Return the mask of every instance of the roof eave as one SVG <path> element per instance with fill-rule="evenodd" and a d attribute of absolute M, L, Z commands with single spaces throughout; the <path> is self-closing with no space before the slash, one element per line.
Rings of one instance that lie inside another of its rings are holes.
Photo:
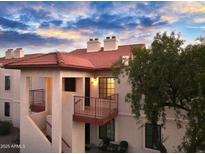
<path fill-rule="evenodd" d="M 63 64 L 48 64 L 44 65 L 6 65 L 2 66 L 5 68 L 12 69 L 18 69 L 33 68 L 60 68 L 67 69 L 82 70 L 93 71 L 94 69 L 95 68 L 88 67 L 74 66 L 70 65 L 70 66 Z"/>

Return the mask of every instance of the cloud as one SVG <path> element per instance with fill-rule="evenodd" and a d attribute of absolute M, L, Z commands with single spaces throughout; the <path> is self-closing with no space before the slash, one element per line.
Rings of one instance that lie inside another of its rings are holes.
<path fill-rule="evenodd" d="M 60 27 L 63 23 L 63 21 L 61 20 L 52 20 L 50 21 L 46 21 L 41 23 L 39 27 L 40 28 L 45 28 L 56 27 Z"/>
<path fill-rule="evenodd" d="M 48 13 L 50 12 L 42 9 L 35 10 L 37 9 L 29 8 L 23 8 L 23 9 L 19 11 L 20 15 L 20 17 L 19 17 L 21 21 L 27 22 L 30 21 L 34 21 L 47 20 L 51 18 L 50 14 Z"/>
<path fill-rule="evenodd" d="M 84 2 L 49 1 L 41 2 L 42 1 L 29 2 L 23 1 L 25 2 L 0 2 L 0 44 L 4 46 L 28 46 L 34 49 L 40 48 L 45 49 L 45 47 L 50 48 L 66 48 L 67 46 L 80 48 L 86 46 L 86 42 L 89 37 L 97 37 L 102 40 L 106 35 L 114 35 L 118 36 L 122 44 L 137 43 L 150 43 L 152 40 L 155 33 L 166 30 L 172 31 L 173 30 L 179 31 L 193 35 L 191 32 L 199 34 L 204 31 L 205 13 L 205 2 L 159 2 L 154 1 L 142 2 L 136 1 L 108 2 L 104 1 Z M 192 27 L 200 27 L 200 29 L 194 28 Z"/>
<path fill-rule="evenodd" d="M 159 8 L 159 14 L 161 15 L 161 19 L 167 21 L 172 24 L 178 21 L 182 21 L 188 23 L 198 21 L 201 19 L 197 20 L 196 18 L 204 16 L 205 12 L 205 2 L 199 1 L 192 1 L 182 2 L 176 1 L 174 2 L 167 2 L 167 5 L 163 5 L 163 6 Z"/>
<path fill-rule="evenodd" d="M 205 26 L 187 26 L 187 28 L 194 29 L 198 29 L 205 30 Z"/>
<path fill-rule="evenodd" d="M 62 44 L 68 44 L 72 43 L 72 41 L 67 39 L 59 39 L 52 37 L 43 37 L 37 34 L 33 33 L 19 33 L 15 31 L 0 31 L 1 35 L 0 36 L 0 45 L 2 48 L 19 47 L 38 46 L 45 46 L 49 47 L 50 46 L 54 46 Z"/>
<path fill-rule="evenodd" d="M 192 14 L 205 13 L 205 3 L 203 2 L 197 1 L 193 2 L 189 1 L 190 2 L 172 2 L 170 6 L 171 9 L 175 12 L 185 14 Z"/>
<path fill-rule="evenodd" d="M 5 29 L 16 29 L 25 30 L 29 28 L 29 26 L 23 23 L 16 21 L 4 18 L 5 17 L 0 17 L 0 26 Z"/>
<path fill-rule="evenodd" d="M 113 9 L 114 6 L 113 5 L 114 2 L 108 1 L 103 1 L 97 2 L 99 1 L 95 1 L 93 2 L 90 3 L 91 12 L 91 16 L 93 12 L 95 14 L 97 15 L 98 13 L 98 15 L 106 13 L 110 13 Z M 100 10 L 102 11 L 99 11 Z"/>
<path fill-rule="evenodd" d="M 166 23 L 165 21 L 161 21 L 159 16 L 154 17 L 140 16 L 128 16 L 114 15 L 106 14 L 102 14 L 98 16 L 96 16 L 85 18 L 80 18 L 75 22 L 68 22 L 67 25 L 68 25 L 67 28 L 77 28 L 75 29 L 82 28 L 93 29 L 109 30 L 107 31 L 112 30 L 116 31 L 129 29 L 139 27 L 147 27 L 155 25 L 156 26 L 162 25 L 166 25 Z"/>
<path fill-rule="evenodd" d="M 90 13 L 91 10 L 89 6 L 90 4 L 91 3 L 87 1 L 85 2 L 78 2 L 68 1 L 70 2 L 63 1 L 59 2 L 51 1 L 50 2 L 46 1 L 41 3 L 41 9 L 43 9 L 49 11 L 50 16 L 54 18 L 54 19 L 58 19 L 63 20 L 61 19 L 68 20 L 75 20 L 75 18 L 80 16 L 85 17 L 87 17 Z"/>
<path fill-rule="evenodd" d="M 205 17 L 195 17 L 197 18 L 193 18 L 193 22 L 198 23 L 205 23 Z"/>
<path fill-rule="evenodd" d="M 140 26 L 145 27 L 155 26 L 153 25 L 157 26 L 165 25 L 168 23 L 165 21 L 161 21 L 160 16 L 150 17 L 142 16 L 144 17 L 141 17 L 139 18 L 140 22 Z"/>
<path fill-rule="evenodd" d="M 62 39 L 78 39 L 82 36 L 81 35 L 79 31 L 74 31 L 68 30 L 58 29 L 50 28 L 48 29 L 39 29 L 37 30 L 37 34 L 42 35 L 40 36 L 52 37 Z"/>

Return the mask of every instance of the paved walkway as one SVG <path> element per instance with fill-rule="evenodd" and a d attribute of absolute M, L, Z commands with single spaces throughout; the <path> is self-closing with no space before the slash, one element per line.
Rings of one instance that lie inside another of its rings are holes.
<path fill-rule="evenodd" d="M 4 136 L 0 136 L 0 153 L 19 153 L 20 149 L 19 151 L 19 144 L 15 141 L 19 135 L 19 129 L 17 128 L 12 128 L 11 133 L 8 135 Z"/>

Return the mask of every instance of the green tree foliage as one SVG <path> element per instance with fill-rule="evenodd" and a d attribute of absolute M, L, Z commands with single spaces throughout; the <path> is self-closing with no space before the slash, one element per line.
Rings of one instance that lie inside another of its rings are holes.
<path fill-rule="evenodd" d="M 183 49 L 184 41 L 180 39 L 179 35 L 172 33 L 169 35 L 166 33 L 156 35 L 150 49 L 143 48 L 133 48 L 133 56 L 129 62 L 129 66 L 124 69 L 129 78 L 129 82 L 131 83 L 131 92 L 126 95 L 126 102 L 132 103 L 131 104 L 132 111 L 138 119 L 142 110 L 145 114 L 148 121 L 155 125 L 156 125 L 161 118 L 164 126 L 166 119 L 166 114 L 165 109 L 173 109 L 176 113 L 176 124 L 180 125 L 179 119 L 183 118 L 188 120 L 188 124 L 186 134 L 183 143 L 179 148 L 181 151 L 192 152 L 199 151 L 204 146 L 205 136 L 205 104 L 204 100 L 205 96 L 205 45 L 201 44 L 195 45 L 189 45 Z M 161 152 L 166 152 L 166 148 L 156 140 L 157 145 L 156 145 Z M 141 102 L 144 97 L 144 103 Z M 156 137 L 152 139 L 156 139 Z"/>

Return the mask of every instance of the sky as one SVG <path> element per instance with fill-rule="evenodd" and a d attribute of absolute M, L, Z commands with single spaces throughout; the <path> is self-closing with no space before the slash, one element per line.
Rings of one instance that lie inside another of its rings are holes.
<path fill-rule="evenodd" d="M 86 48 L 86 43 L 89 38 L 99 38 L 99 39 L 103 45 L 103 39 L 107 36 L 117 36 L 120 45 L 128 44 L 143 43 L 149 46 L 153 39 L 154 35 L 158 32 L 169 32 L 173 31 L 181 34 L 182 39 L 186 40 L 186 43 L 194 43 L 197 37 L 205 35 L 205 1 L 197 1 L 193 2 L 189 1 L 178 2 L 170 1 L 157 1 L 139 2 L 129 1 L 119 2 L 93 1 L 91 2 L 87 1 L 83 2 L 61 1 L 42 2 L 38 1 L 28 2 L 24 1 L 18 2 L 4 2 L 0 1 L 0 55 L 4 55 L 5 51 L 9 48 L 13 48 L 22 47 L 26 53 L 52 52 L 57 51 L 70 51 L 77 48 Z"/>

